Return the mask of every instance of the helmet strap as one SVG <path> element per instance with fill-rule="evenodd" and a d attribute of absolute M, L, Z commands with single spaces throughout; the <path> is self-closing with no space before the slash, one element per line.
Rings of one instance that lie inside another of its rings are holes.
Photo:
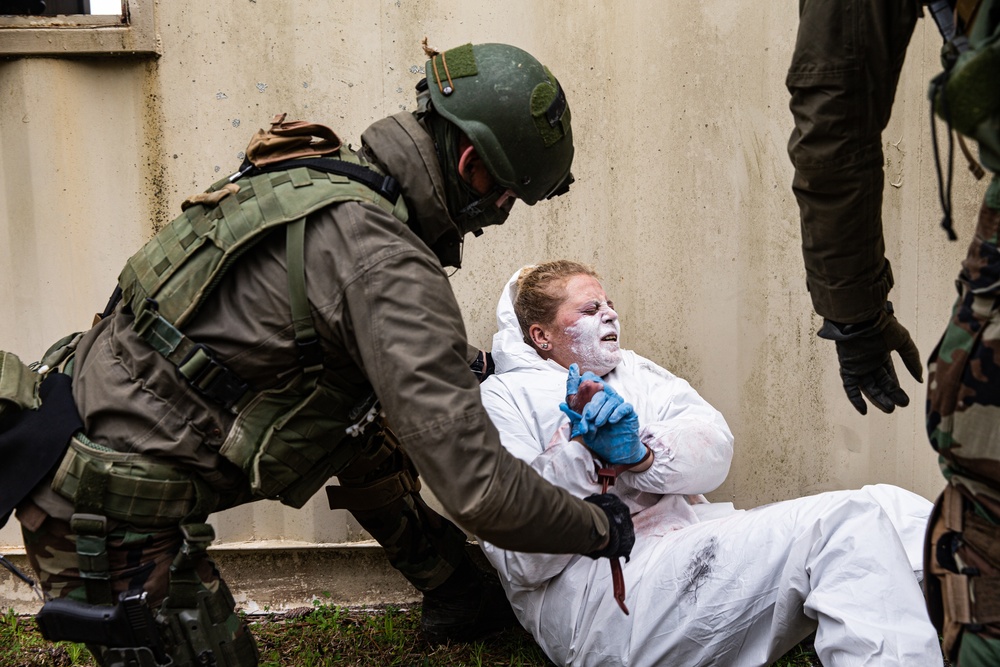
<path fill-rule="evenodd" d="M 506 187 L 498 186 L 484 195 L 480 195 L 462 177 L 461 169 L 466 164 L 468 151 L 459 156 L 459 147 L 463 134 L 455 125 L 435 113 L 427 113 L 423 118 L 430 130 L 435 143 L 444 181 L 446 198 L 449 214 L 463 235 L 470 232 L 477 236 L 481 235 L 483 227 L 501 224 L 506 221 L 509 211 L 495 205 L 497 201 L 506 191 Z"/>
<path fill-rule="evenodd" d="M 477 237 L 481 235 L 483 227 L 504 224 L 509 214 L 509 209 L 502 208 L 497 205 L 498 200 L 507 192 L 507 188 L 498 185 L 490 191 L 467 204 L 458 214 L 458 216 L 453 216 L 461 229 L 465 232 L 471 231 Z M 478 195 L 469 187 L 469 192 Z"/>

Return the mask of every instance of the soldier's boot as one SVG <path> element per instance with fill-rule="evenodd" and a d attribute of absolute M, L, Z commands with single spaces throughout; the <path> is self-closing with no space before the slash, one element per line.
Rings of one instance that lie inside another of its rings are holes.
<path fill-rule="evenodd" d="M 519 626 L 509 602 L 495 572 L 482 571 L 469 557 L 463 562 L 444 583 L 433 589 L 424 592 L 421 631 L 427 641 L 433 643 L 458 642 L 470 642 L 491 634 Z"/>
<path fill-rule="evenodd" d="M 422 632 L 427 640 L 434 643 L 471 641 L 503 629 L 517 626 L 517 622 L 495 572 L 483 571 L 470 557 L 465 533 L 453 523 L 430 508 L 419 495 L 420 484 L 415 469 L 389 429 L 384 429 L 374 443 L 338 477 L 339 485 L 326 487 L 331 509 L 347 509 L 367 532 L 382 546 L 391 565 L 423 593 Z"/>

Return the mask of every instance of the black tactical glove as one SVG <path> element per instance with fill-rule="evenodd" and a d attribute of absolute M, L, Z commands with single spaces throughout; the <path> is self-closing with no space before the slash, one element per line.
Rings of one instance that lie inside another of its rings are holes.
<path fill-rule="evenodd" d="M 867 405 L 862 395 L 883 412 L 892 413 L 896 405 L 906 407 L 909 403 L 909 397 L 900 387 L 890 353 L 896 351 L 902 359 L 906 368 L 918 382 L 922 382 L 922 364 L 919 352 L 909 333 L 895 318 L 891 302 L 886 302 L 883 312 L 875 320 L 854 324 L 844 324 L 826 320 L 818 333 L 819 337 L 835 341 L 844 388 L 849 400 L 862 416 L 867 413 Z"/>
<path fill-rule="evenodd" d="M 609 524 L 609 538 L 608 545 L 603 549 L 586 554 L 588 556 L 595 559 L 604 557 L 613 558 L 624 557 L 627 563 L 635 540 L 634 528 L 628 506 L 614 494 L 606 493 L 590 495 L 583 500 L 592 503 L 602 509 L 608 518 Z"/>

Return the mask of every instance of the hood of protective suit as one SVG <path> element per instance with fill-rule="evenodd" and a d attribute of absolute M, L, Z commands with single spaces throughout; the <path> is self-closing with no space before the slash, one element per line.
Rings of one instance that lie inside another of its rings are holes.
<path fill-rule="evenodd" d="M 432 138 L 422 124 L 409 112 L 401 112 L 373 123 L 361 136 L 366 157 L 381 167 L 398 181 L 409 212 L 409 226 L 436 255 L 444 266 L 461 267 L 462 233 L 448 212 L 443 175 Z"/>
<path fill-rule="evenodd" d="M 500 296 L 496 313 L 498 331 L 493 337 L 492 352 L 497 374 L 520 368 L 536 367 L 546 363 L 529 344 L 525 343 L 514 309 L 514 301 L 517 290 L 517 279 L 523 269 L 530 268 L 526 266 L 515 272 L 508 281 Z"/>
<path fill-rule="evenodd" d="M 524 335 L 520 328 L 514 309 L 514 301 L 517 290 L 517 279 L 521 272 L 532 265 L 528 265 L 515 272 L 508 281 L 500 297 L 496 312 L 498 332 L 493 337 L 492 352 L 497 374 L 521 368 L 548 368 L 554 370 L 565 370 L 555 362 L 542 359 L 534 348 L 524 341 Z"/>
<path fill-rule="evenodd" d="M 545 360 L 540 357 L 535 349 L 525 341 L 514 310 L 514 302 L 517 290 L 517 279 L 522 271 L 532 267 L 528 265 L 514 273 L 508 281 L 500 297 L 496 313 L 498 330 L 493 339 L 492 352 L 497 374 L 523 368 L 531 368 L 561 371 L 565 373 L 566 369 L 553 360 Z"/>

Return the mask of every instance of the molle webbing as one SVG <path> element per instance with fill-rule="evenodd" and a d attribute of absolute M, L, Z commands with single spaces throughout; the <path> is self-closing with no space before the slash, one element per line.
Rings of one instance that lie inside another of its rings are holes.
<path fill-rule="evenodd" d="M 187 517 L 205 517 L 216 508 L 217 498 L 208 485 L 199 481 L 190 473 L 139 454 L 117 452 L 96 444 L 79 433 L 74 436 L 52 483 L 52 489 L 75 504 L 76 511 L 97 514 L 138 527 L 154 529 L 174 526 Z"/>
<path fill-rule="evenodd" d="M 23 409 L 36 409 L 42 404 L 37 391 L 43 377 L 35 373 L 16 356 L 12 353 L 0 350 L 0 415 Z"/>
<path fill-rule="evenodd" d="M 253 394 L 248 384 L 223 364 L 210 349 L 184 336 L 183 325 L 190 319 L 240 255 L 274 229 L 285 225 L 288 238 L 287 259 L 291 308 L 300 361 L 305 373 L 316 373 L 321 367 L 321 355 L 305 290 L 304 241 L 306 216 L 331 204 L 344 201 L 372 202 L 405 223 L 408 215 L 395 180 L 376 172 L 350 153 L 338 159 L 292 161 L 267 167 L 266 172 L 253 168 L 253 175 L 240 178 L 233 185 L 226 179 L 213 184 L 210 193 L 228 188 L 231 192 L 212 204 L 192 204 L 130 259 L 118 279 L 125 302 L 135 316 L 134 331 L 179 369 L 180 374 L 199 392 L 236 413 Z"/>
<path fill-rule="evenodd" d="M 221 279 L 231 264 L 269 230 L 301 218 L 328 205 L 343 201 L 366 201 L 374 203 L 405 222 L 407 213 L 401 199 L 393 204 L 367 187 L 344 176 L 302 167 L 261 174 L 238 180 L 240 191 L 222 199 L 216 207 L 192 206 L 160 232 L 129 260 L 119 279 L 125 300 L 136 316 L 147 307 L 147 299 L 156 300 L 161 315 L 177 327 L 182 327 Z M 223 187 L 228 181 L 224 180 L 212 185 L 212 191 Z"/>
<path fill-rule="evenodd" d="M 150 301 L 148 307 L 135 317 L 133 329 L 158 352 L 172 363 L 184 379 L 201 393 L 228 409 L 239 409 L 239 402 L 248 396 L 249 385 L 217 359 L 215 354 L 210 348 L 194 342 L 159 314 L 155 302 Z"/>
<path fill-rule="evenodd" d="M 272 397 L 275 402 L 260 401 L 240 414 L 220 453 L 245 471 L 255 497 L 277 499 L 289 506 L 300 508 L 331 478 L 350 468 L 365 452 L 374 449 L 382 421 L 372 422 L 356 439 L 346 435 L 349 423 L 345 417 L 351 410 L 352 393 L 330 385 L 328 376 L 322 375 L 313 392 L 293 403 L 295 395 L 284 391 Z"/>
<path fill-rule="evenodd" d="M 956 573 L 947 571 L 939 574 L 942 584 L 942 596 L 945 618 L 963 625 L 1000 625 L 1000 576 L 992 573 L 982 573 L 978 568 L 966 566 Z M 945 529 L 961 536 L 961 540 L 992 564 L 999 562 L 1000 553 L 995 543 L 998 527 L 976 515 L 963 499 L 959 491 L 949 485 L 942 495 L 941 520 Z M 945 632 L 946 644 L 950 636 Z"/>

